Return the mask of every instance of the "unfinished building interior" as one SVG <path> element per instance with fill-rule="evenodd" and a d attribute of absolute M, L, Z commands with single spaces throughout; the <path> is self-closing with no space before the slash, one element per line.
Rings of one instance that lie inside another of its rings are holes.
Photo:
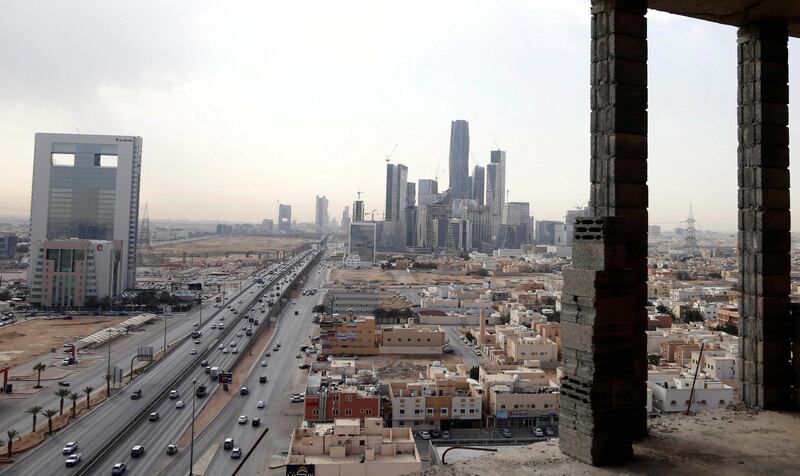
<path fill-rule="evenodd" d="M 740 309 L 738 374 L 742 384 L 740 398 L 745 405 L 762 409 L 800 409 L 800 332 L 790 310 L 790 236 L 788 90 L 788 37 L 800 37 L 800 2 L 777 0 L 591 0 L 591 215 L 576 220 L 572 269 L 565 270 L 561 319 L 564 360 L 560 408 L 560 451 L 592 466 L 619 463 L 631 459 L 633 441 L 647 434 L 646 395 L 646 339 L 648 195 L 647 174 L 648 133 L 647 48 L 647 8 L 737 27 L 737 44 L 730 47 L 738 62 L 738 240 Z"/>

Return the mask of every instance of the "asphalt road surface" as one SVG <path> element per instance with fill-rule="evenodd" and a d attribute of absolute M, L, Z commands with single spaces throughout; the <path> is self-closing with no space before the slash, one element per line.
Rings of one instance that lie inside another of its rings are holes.
<path fill-rule="evenodd" d="M 220 332 L 210 329 L 211 322 L 218 322 L 223 312 L 226 317 L 226 331 L 235 321 L 241 329 L 240 321 L 247 322 L 246 311 L 253 302 L 257 302 L 260 292 L 270 287 L 259 288 L 251 278 L 243 286 L 242 294 L 228 301 L 239 312 L 235 315 L 229 310 L 223 310 L 219 316 L 212 319 L 203 319 L 203 335 L 200 346 L 190 340 L 186 340 L 177 345 L 163 360 L 137 379 L 123 391 L 116 394 L 99 408 L 86 414 L 57 435 L 35 449 L 25 454 L 12 466 L 3 473 L 11 475 L 33 475 L 74 474 L 82 465 L 72 468 L 65 467 L 61 448 L 69 441 L 77 441 L 84 460 L 83 464 L 118 432 L 123 425 L 142 413 L 160 391 L 197 357 L 189 352 L 196 347 L 199 355 L 203 354 L 203 349 L 213 349 L 207 358 L 211 361 L 230 362 L 235 355 L 217 356 L 217 343 L 214 337 Z M 145 417 L 123 440 L 126 444 L 138 435 L 145 434 L 152 438 L 165 438 L 165 428 L 174 428 L 176 433 L 183 431 L 191 417 L 191 393 L 186 384 L 190 379 L 183 379 L 180 389 L 182 397 L 189 405 L 181 411 L 174 409 L 174 401 L 167 399 L 157 405 L 163 416 L 158 422 L 149 423 Z M 129 455 L 123 460 L 129 463 L 128 474 L 152 474 L 136 469 L 137 460 L 132 463 L 129 457 L 130 447 L 118 443 L 95 468 L 96 474 L 109 474 L 112 463 L 102 464 L 106 459 L 115 458 L 122 454 Z M 147 459 L 154 453 L 162 453 L 166 446 L 166 442 L 161 448 L 145 445 Z M 142 389 L 143 399 L 131 400 L 129 394 L 136 389 Z M 194 369 L 192 377 L 207 380 L 205 373 L 199 369 Z M 232 340 L 240 340 L 233 329 L 225 339 L 227 345 Z M 186 320 L 187 328 L 179 328 L 186 334 L 192 329 L 192 321 Z M 177 419 L 173 426 L 170 421 L 171 415 Z M 163 333 L 160 338 L 163 346 Z M 172 408 L 166 408 L 171 403 Z"/>

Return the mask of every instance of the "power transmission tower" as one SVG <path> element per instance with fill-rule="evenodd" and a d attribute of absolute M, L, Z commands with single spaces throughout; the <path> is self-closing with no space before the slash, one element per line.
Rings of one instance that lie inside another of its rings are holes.
<path fill-rule="evenodd" d="M 150 228 L 148 206 L 146 202 L 144 209 L 139 232 L 138 243 L 139 252 L 146 251 L 148 255 L 152 253 Z"/>
<path fill-rule="evenodd" d="M 699 248 L 696 237 L 696 230 L 695 225 L 696 221 L 694 218 L 692 205 L 690 204 L 689 216 L 685 222 L 687 226 L 686 227 L 685 247 L 688 255 L 693 257 L 700 256 Z"/>

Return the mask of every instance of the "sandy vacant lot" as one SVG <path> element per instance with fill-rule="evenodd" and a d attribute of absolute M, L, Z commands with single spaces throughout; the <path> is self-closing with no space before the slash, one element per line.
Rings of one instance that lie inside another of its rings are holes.
<path fill-rule="evenodd" d="M 309 241 L 308 239 L 289 237 L 254 236 L 214 236 L 206 239 L 160 245 L 153 245 L 154 251 L 158 253 L 175 254 L 203 254 L 218 255 L 228 253 L 242 254 L 250 252 L 254 254 L 263 253 L 267 250 L 290 250 Z"/>
<path fill-rule="evenodd" d="M 329 282 L 336 284 L 372 284 L 377 283 L 388 286 L 399 285 L 426 285 L 455 283 L 460 284 L 471 284 L 482 283 L 489 279 L 498 285 L 503 285 L 508 281 L 519 280 L 520 278 L 535 279 L 538 275 L 533 274 L 505 275 L 501 277 L 481 278 L 483 277 L 439 273 L 426 271 L 360 270 L 334 269 L 330 272 Z"/>
<path fill-rule="evenodd" d="M 100 330 L 114 325 L 129 318 L 123 317 L 77 316 L 70 320 L 46 320 L 38 318 L 22 322 L 0 329 L 0 366 L 12 366 L 19 365 L 41 355 L 49 353 L 51 348 L 59 348 L 63 344 L 71 341 L 75 338 L 82 338 Z"/>

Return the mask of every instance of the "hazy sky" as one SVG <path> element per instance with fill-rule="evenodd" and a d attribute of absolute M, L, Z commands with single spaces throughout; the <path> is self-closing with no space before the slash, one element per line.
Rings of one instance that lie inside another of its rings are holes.
<path fill-rule="evenodd" d="M 463 118 L 470 122 L 472 165 L 489 162 L 489 152 L 496 144 L 507 152 L 510 200 L 529 201 L 536 219 L 562 219 L 566 208 L 587 202 L 589 173 L 589 0 L 449 1 L 306 1 L 302 2 L 172 1 L 63 1 L 1 2 L 0 23 L 0 215 L 26 215 L 29 209 L 34 135 L 36 131 L 139 135 L 144 138 L 141 206 L 148 202 L 151 217 L 252 221 L 275 217 L 277 200 L 291 204 L 298 221 L 313 220 L 315 194 L 328 195 L 330 216 L 338 218 L 360 189 L 368 211 L 384 208 L 385 155 L 398 143 L 393 160 L 409 166 L 409 180 L 432 177 L 441 170 L 440 190 L 446 188 L 450 120 Z M 650 221 L 672 227 L 685 218 L 691 201 L 701 229 L 736 230 L 736 29 L 650 11 L 649 20 Z M 800 64 L 800 41 L 790 39 L 790 65 Z M 800 83 L 792 68 L 790 90 L 796 98 Z M 789 116 L 800 117 L 800 106 L 793 100 Z M 800 141 L 796 126 L 792 128 L 791 143 Z M 795 193 L 791 202 L 797 210 L 800 194 Z"/>

